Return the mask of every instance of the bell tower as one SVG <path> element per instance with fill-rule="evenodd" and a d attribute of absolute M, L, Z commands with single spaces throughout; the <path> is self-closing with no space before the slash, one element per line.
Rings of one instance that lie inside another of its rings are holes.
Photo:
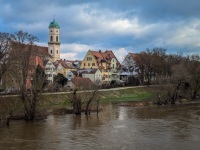
<path fill-rule="evenodd" d="M 48 48 L 48 53 L 52 56 L 52 60 L 53 62 L 57 60 L 60 60 L 60 36 L 59 32 L 61 31 L 59 31 L 60 27 L 59 24 L 55 21 L 55 17 L 52 22 L 49 25 L 49 33 Z"/>

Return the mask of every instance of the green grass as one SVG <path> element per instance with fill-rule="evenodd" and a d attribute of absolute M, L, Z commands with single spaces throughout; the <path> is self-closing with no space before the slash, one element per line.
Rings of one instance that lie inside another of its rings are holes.
<path fill-rule="evenodd" d="M 152 88 L 144 87 L 135 87 L 137 88 L 132 88 L 120 90 L 106 91 L 99 91 L 97 96 L 95 97 L 101 97 L 100 100 L 102 102 L 121 102 L 140 101 L 144 101 L 151 98 L 154 95 L 152 91 Z M 64 93 L 66 94 L 61 93 L 63 94 L 54 94 L 44 95 L 40 95 L 39 99 L 41 100 L 43 105 L 51 108 L 52 107 L 66 106 L 71 104 L 69 99 L 70 95 L 68 92 L 68 94 Z M 16 97 L 9 97 L 5 99 L 16 99 Z"/>
<path fill-rule="evenodd" d="M 129 88 L 131 89 L 118 90 L 114 91 L 110 91 L 102 92 L 101 95 L 101 101 L 106 102 L 123 102 L 138 101 L 142 101 L 152 97 L 154 95 L 150 92 L 145 90 L 145 88 Z"/>

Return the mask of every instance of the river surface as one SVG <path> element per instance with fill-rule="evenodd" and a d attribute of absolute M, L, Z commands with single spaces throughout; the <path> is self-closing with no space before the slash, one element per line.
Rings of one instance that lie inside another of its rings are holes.
<path fill-rule="evenodd" d="M 22 121 L 11 121 L 11 124 L 9 128 L 5 127 L 0 127 L 0 150 L 79 150 L 153 150 L 200 150 L 200 104 L 188 104 L 172 106 L 156 106 L 134 107 L 121 106 L 118 104 L 106 104 L 103 106 L 103 110 L 97 117 L 96 113 L 92 114 L 88 117 L 84 115 L 81 116 L 67 115 L 58 116 L 54 115 L 50 115 L 46 120 L 29 123 Z"/>

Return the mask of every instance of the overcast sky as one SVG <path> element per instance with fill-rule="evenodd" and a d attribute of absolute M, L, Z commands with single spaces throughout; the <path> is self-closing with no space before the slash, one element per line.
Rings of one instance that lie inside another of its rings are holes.
<path fill-rule="evenodd" d="M 47 46 L 48 38 L 48 28 L 49 24 L 53 19 L 54 14 L 56 20 L 60 26 L 61 50 L 61 58 L 70 59 L 83 59 L 86 53 L 89 49 L 96 50 L 112 50 L 120 61 L 121 61 L 128 52 L 134 52 L 136 53 L 144 50 L 147 48 L 161 47 L 167 49 L 167 53 L 186 54 L 200 54 L 200 0 L 116 0 L 0 0 L 0 32 L 6 32 L 13 33 L 20 30 L 28 32 L 38 37 L 40 42 L 39 45 Z"/>

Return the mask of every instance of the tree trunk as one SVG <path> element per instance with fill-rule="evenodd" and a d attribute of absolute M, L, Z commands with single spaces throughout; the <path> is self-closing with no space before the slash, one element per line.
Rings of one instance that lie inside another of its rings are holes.
<path fill-rule="evenodd" d="M 90 109 L 89 108 L 91 103 L 94 98 L 97 91 L 96 89 L 94 92 L 93 90 L 92 96 L 88 101 L 86 106 L 85 113 L 86 115 L 90 114 Z"/>

